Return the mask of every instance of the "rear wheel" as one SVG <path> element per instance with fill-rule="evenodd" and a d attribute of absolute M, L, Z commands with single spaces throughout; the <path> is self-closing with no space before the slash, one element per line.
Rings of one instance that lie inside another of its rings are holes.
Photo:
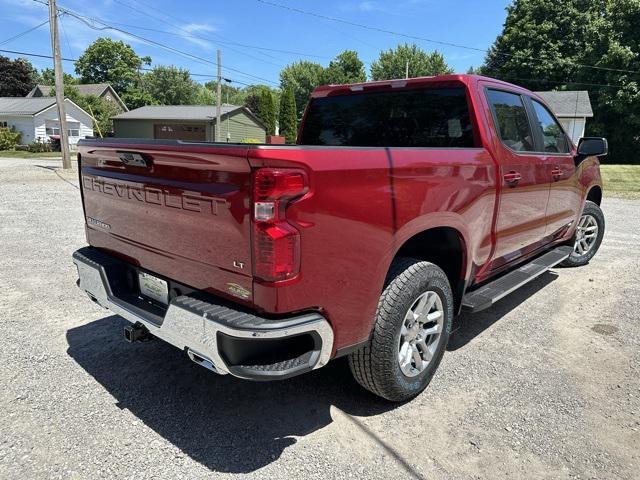
<path fill-rule="evenodd" d="M 562 262 L 562 265 L 571 267 L 582 266 L 588 263 L 596 253 L 600 246 L 604 235 L 605 227 L 605 222 L 603 213 L 598 205 L 590 201 L 586 201 L 582 214 L 577 225 L 573 241 L 573 250 L 570 256 L 566 260 Z"/>
<path fill-rule="evenodd" d="M 439 267 L 431 263 L 412 259 L 398 259 L 394 263 L 379 301 L 372 337 L 366 346 L 350 355 L 349 362 L 353 375 L 362 386 L 375 394 L 392 401 L 403 401 L 414 397 L 424 390 L 431 380 L 443 356 L 451 329 L 453 314 L 453 297 L 447 277 Z"/>

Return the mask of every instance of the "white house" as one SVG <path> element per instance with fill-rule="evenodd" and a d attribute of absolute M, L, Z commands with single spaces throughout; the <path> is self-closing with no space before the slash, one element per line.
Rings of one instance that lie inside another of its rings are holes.
<path fill-rule="evenodd" d="M 574 144 L 577 144 L 579 139 L 584 136 L 586 123 L 586 119 L 594 116 L 591 105 L 588 92 L 586 91 L 546 91 L 542 92 L 536 92 L 549 106 L 558 119 L 564 129 L 571 138 Z"/>
<path fill-rule="evenodd" d="M 0 97 L 0 127 L 12 127 L 22 135 L 21 144 L 27 144 L 37 141 L 49 141 L 51 136 L 60 135 L 60 126 L 55 97 L 40 97 L 36 98 L 14 97 Z M 91 116 L 85 111 L 69 99 L 65 99 L 65 108 L 67 127 L 69 134 L 69 143 L 73 148 L 81 138 L 93 135 L 93 124 Z"/>

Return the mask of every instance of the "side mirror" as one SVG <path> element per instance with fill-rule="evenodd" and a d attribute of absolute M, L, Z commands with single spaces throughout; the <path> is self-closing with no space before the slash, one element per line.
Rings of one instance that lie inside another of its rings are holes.
<path fill-rule="evenodd" d="M 578 155 L 585 157 L 592 156 L 602 156 L 607 155 L 608 151 L 608 143 L 606 138 L 594 137 L 584 137 L 579 140 L 577 150 Z"/>

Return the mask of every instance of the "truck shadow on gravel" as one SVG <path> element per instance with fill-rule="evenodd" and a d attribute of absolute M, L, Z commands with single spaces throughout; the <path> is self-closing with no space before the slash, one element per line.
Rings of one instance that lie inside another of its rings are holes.
<path fill-rule="evenodd" d="M 332 423 L 330 407 L 335 406 L 347 415 L 351 423 L 399 463 L 410 477 L 420 477 L 410 464 L 354 417 L 380 414 L 398 407 L 366 392 L 352 378 L 345 359 L 334 360 L 328 366 L 305 375 L 278 382 L 249 382 L 226 376 L 219 376 L 191 362 L 184 353 L 161 341 L 155 340 L 130 345 L 122 339 L 123 327 L 129 323 L 115 314 L 67 331 L 68 354 L 115 398 L 117 407 L 128 410 L 146 425 L 177 447 L 180 451 L 214 471 L 234 473 L 249 473 L 267 465 L 279 458 L 285 449 L 297 441 L 296 437 L 305 436 Z M 450 340 L 449 351 L 461 348 L 521 303 L 554 280 L 556 275 L 548 272 L 481 314 L 460 316 L 456 322 L 459 327 Z M 125 416 L 120 416 L 118 422 L 128 422 Z M 122 426 L 123 430 L 140 427 Z"/>
<path fill-rule="evenodd" d="M 454 351 L 465 346 L 475 338 L 536 293 L 557 279 L 558 274 L 552 271 L 547 271 L 538 277 L 502 299 L 488 309 L 474 314 L 464 313 L 459 316 L 454 320 L 453 333 L 447 346 L 447 351 Z"/>
<path fill-rule="evenodd" d="M 146 425 L 177 447 L 185 454 L 214 471 L 236 473 L 252 472 L 278 459 L 285 449 L 297 441 L 296 437 L 305 436 L 332 423 L 330 406 L 334 405 L 348 415 L 369 416 L 387 411 L 397 406 L 383 401 L 363 390 L 352 378 L 345 360 L 340 359 L 319 370 L 287 380 L 275 382 L 249 382 L 226 376 L 219 376 L 191 362 L 183 352 L 159 340 L 133 344 L 126 343 L 122 337 L 123 327 L 129 323 L 115 314 L 67 331 L 68 354 L 115 398 L 119 408 L 128 410 Z M 120 415 L 117 422 L 127 422 L 122 429 L 131 431 L 130 419 Z M 174 452 L 166 452 L 172 462 Z"/>

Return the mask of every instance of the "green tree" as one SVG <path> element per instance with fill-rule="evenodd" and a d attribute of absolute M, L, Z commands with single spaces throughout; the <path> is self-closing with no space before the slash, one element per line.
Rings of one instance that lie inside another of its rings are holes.
<path fill-rule="evenodd" d="M 147 105 L 153 105 L 158 103 L 149 92 L 145 90 L 141 80 L 139 85 L 134 85 L 128 88 L 124 93 L 120 95 L 121 99 L 130 110 L 138 108 Z"/>
<path fill-rule="evenodd" d="M 576 78 L 581 82 L 602 85 L 620 85 L 620 87 L 590 86 L 583 86 L 568 84 L 567 88 L 589 89 L 594 113 L 593 119 L 587 120 L 586 135 L 603 136 L 609 140 L 609 156 L 604 159 L 609 163 L 640 163 L 638 152 L 640 148 L 640 74 L 629 73 L 640 71 L 640 37 L 637 32 L 640 21 L 640 2 L 636 0 L 608 0 L 604 11 L 594 11 L 586 39 L 593 39 L 594 46 L 586 49 L 580 63 L 625 71 L 578 68 Z"/>
<path fill-rule="evenodd" d="M 281 95 L 279 114 L 279 134 L 285 136 L 286 142 L 289 143 L 295 143 L 297 134 L 297 115 L 294 92 L 290 89 L 286 89 Z"/>
<path fill-rule="evenodd" d="M 329 63 L 329 66 L 323 71 L 322 78 L 322 83 L 333 84 L 341 84 L 366 82 L 366 74 L 364 64 L 359 58 L 357 52 L 350 50 L 345 50 Z"/>
<path fill-rule="evenodd" d="M 310 96 L 313 89 L 322 84 L 322 77 L 324 69 L 320 64 L 307 61 L 297 61 L 283 68 L 280 73 L 280 84 L 282 90 L 290 89 L 293 91 L 297 108 L 297 117 L 301 118 Z"/>
<path fill-rule="evenodd" d="M 23 97 L 35 86 L 37 73 L 29 61 L 21 58 L 11 61 L 8 57 L 0 56 L 0 97 Z"/>
<path fill-rule="evenodd" d="M 188 70 L 172 66 L 156 66 L 149 72 L 144 75 L 142 82 L 145 89 L 158 104 L 163 105 L 180 105 L 195 104 L 197 99 L 198 84 L 192 80 Z"/>
<path fill-rule="evenodd" d="M 371 76 L 373 80 L 383 80 L 405 78 L 408 64 L 408 78 L 438 75 L 452 73 L 453 71 L 446 63 L 442 54 L 436 51 L 430 53 L 423 50 L 415 44 L 398 45 L 395 49 L 390 49 L 386 51 L 380 52 L 379 58 L 371 64 Z"/>
<path fill-rule="evenodd" d="M 275 100 L 274 105 L 279 99 L 279 92 L 265 85 L 257 84 L 248 86 L 243 89 L 244 99 L 243 105 L 250 109 L 254 113 L 259 116 L 260 108 L 260 100 L 264 92 L 266 91 L 271 93 Z"/>
<path fill-rule="evenodd" d="M 221 102 L 236 105 L 243 105 L 247 95 L 247 91 L 230 85 L 226 82 L 222 82 L 221 89 L 222 97 Z M 204 84 L 205 88 L 210 91 L 213 96 L 212 99 L 212 103 L 216 103 L 217 87 L 217 81 L 209 81 Z"/>
<path fill-rule="evenodd" d="M 75 63 L 75 71 L 80 77 L 81 83 L 109 83 L 119 94 L 125 92 L 137 82 L 140 68 L 151 63 L 151 57 L 139 57 L 131 46 L 121 41 L 116 41 L 109 38 L 97 38 L 85 51 Z"/>
<path fill-rule="evenodd" d="M 487 55 L 481 70 L 483 74 L 513 82 L 533 90 L 588 90 L 594 113 L 593 119 L 587 119 L 586 135 L 606 136 L 609 141 L 609 155 L 605 161 L 615 163 L 639 163 L 640 159 L 637 154 L 640 144 L 640 75 L 632 73 L 640 70 L 640 36 L 636 33 L 640 20 L 640 2 L 636 0 L 569 0 L 559 3 L 548 0 L 517 0 L 507 8 L 507 16 L 502 33 L 497 38 Z"/>
<path fill-rule="evenodd" d="M 212 105 L 216 104 L 216 92 L 210 89 L 203 85 L 198 85 L 195 94 L 193 103 L 197 105 Z"/>
<path fill-rule="evenodd" d="M 35 82 L 44 85 L 51 86 L 55 85 L 55 74 L 53 68 L 44 68 L 38 75 Z M 63 80 L 65 85 L 70 84 L 78 84 L 78 79 L 70 74 L 63 72 Z"/>
<path fill-rule="evenodd" d="M 539 90 L 553 89 L 562 86 L 567 79 L 575 73 L 575 62 L 583 55 L 586 44 L 591 43 L 587 37 L 592 12 L 589 6 L 596 3 L 588 0 L 569 0 L 561 2 L 555 2 L 547 0 L 515 0 L 507 9 L 507 14 L 502 33 L 498 36 L 486 55 L 485 62 L 481 69 L 482 74 L 499 78 Z"/>
<path fill-rule="evenodd" d="M 104 136 L 113 131 L 112 117 L 122 112 L 115 102 L 108 101 L 100 97 L 93 95 L 81 95 L 76 85 L 69 84 L 65 84 L 64 91 L 64 96 L 75 103 L 92 116 L 93 124 L 94 134 Z M 52 88 L 50 95 L 55 97 L 55 88 Z"/>
<path fill-rule="evenodd" d="M 269 90 L 263 90 L 260 99 L 258 115 L 266 127 L 266 131 L 267 135 L 275 135 L 276 117 L 276 113 L 274 100 L 273 96 Z"/>

